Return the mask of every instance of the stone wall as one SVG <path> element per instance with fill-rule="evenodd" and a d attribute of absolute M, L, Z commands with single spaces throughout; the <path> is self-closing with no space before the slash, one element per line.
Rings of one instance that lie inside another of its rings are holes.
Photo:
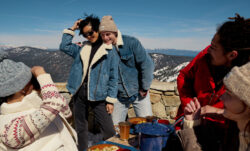
<path fill-rule="evenodd" d="M 161 82 L 154 80 L 153 81 L 149 92 L 150 94 L 151 103 L 152 105 L 153 115 L 157 117 L 162 119 L 166 119 L 170 121 L 170 123 L 174 122 L 174 118 L 176 117 L 177 111 L 180 104 L 179 94 L 178 93 L 176 83 Z M 128 116 L 131 117 L 135 117 L 135 114 L 133 110 L 132 105 L 129 110 Z"/>
<path fill-rule="evenodd" d="M 176 83 L 161 82 L 154 80 L 153 81 L 150 90 L 150 96 L 152 107 L 154 117 L 155 116 L 160 118 L 169 120 L 171 123 L 173 122 L 177 112 L 178 108 L 180 104 L 179 94 L 178 93 Z M 66 86 L 66 83 L 56 83 L 57 86 L 60 92 L 67 100 L 69 102 L 71 97 L 69 94 L 69 93 L 65 86 Z M 132 106 L 131 106 L 128 113 L 128 117 L 135 117 L 135 114 Z"/>

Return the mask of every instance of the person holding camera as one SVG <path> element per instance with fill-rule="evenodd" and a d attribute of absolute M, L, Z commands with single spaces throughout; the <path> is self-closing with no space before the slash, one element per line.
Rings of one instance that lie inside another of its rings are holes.
<path fill-rule="evenodd" d="M 5 59 L 0 53 L 0 98 L 1 102 L 0 113 L 0 150 L 3 151 L 27 150 L 40 151 L 51 151 L 66 150 L 77 151 L 77 147 L 75 141 L 77 139 L 75 131 L 70 126 L 65 119 L 70 117 L 72 115 L 66 101 L 59 92 L 52 80 L 50 74 L 46 73 L 43 67 L 39 66 L 36 66 L 31 69 L 22 62 L 15 62 L 9 59 Z M 39 83 L 39 87 L 35 86 Z"/>

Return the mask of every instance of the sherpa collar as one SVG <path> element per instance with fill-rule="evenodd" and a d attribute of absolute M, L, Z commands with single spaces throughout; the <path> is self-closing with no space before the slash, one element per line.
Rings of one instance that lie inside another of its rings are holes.
<path fill-rule="evenodd" d="M 84 75 L 83 75 L 82 79 L 83 81 L 86 75 L 89 64 L 89 60 L 90 54 L 92 47 L 90 42 L 87 42 L 83 47 L 80 52 L 80 54 L 83 64 L 83 71 Z M 111 50 L 113 48 L 112 45 L 108 45 L 103 43 L 98 49 L 93 58 L 90 65 L 89 69 L 91 69 L 92 65 L 96 63 L 99 59 L 103 57 L 103 56 L 108 54 L 108 50 Z"/>
<path fill-rule="evenodd" d="M 117 44 L 115 45 L 119 46 L 122 46 L 123 44 L 122 35 L 120 31 L 118 30 L 117 40 Z"/>

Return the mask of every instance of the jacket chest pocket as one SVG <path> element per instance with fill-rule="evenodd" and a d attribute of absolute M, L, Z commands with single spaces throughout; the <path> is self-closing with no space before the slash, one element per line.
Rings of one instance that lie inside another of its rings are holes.
<path fill-rule="evenodd" d="M 134 67 L 135 62 L 133 54 L 125 54 L 127 55 L 122 55 L 120 56 L 121 60 L 122 63 L 128 66 L 133 67 Z"/>

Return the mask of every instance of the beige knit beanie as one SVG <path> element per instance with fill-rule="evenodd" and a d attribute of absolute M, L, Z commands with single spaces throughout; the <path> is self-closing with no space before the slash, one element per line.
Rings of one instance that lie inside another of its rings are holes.
<path fill-rule="evenodd" d="M 118 32 L 117 26 L 116 25 L 112 17 L 113 16 L 103 16 L 103 17 L 100 24 L 99 29 L 100 32 L 107 31 L 114 32 Z"/>
<path fill-rule="evenodd" d="M 223 80 L 224 84 L 229 91 L 230 91 L 240 99 L 246 103 L 250 108 L 250 62 L 248 62 L 248 63 L 240 67 L 235 67 L 225 76 Z"/>

